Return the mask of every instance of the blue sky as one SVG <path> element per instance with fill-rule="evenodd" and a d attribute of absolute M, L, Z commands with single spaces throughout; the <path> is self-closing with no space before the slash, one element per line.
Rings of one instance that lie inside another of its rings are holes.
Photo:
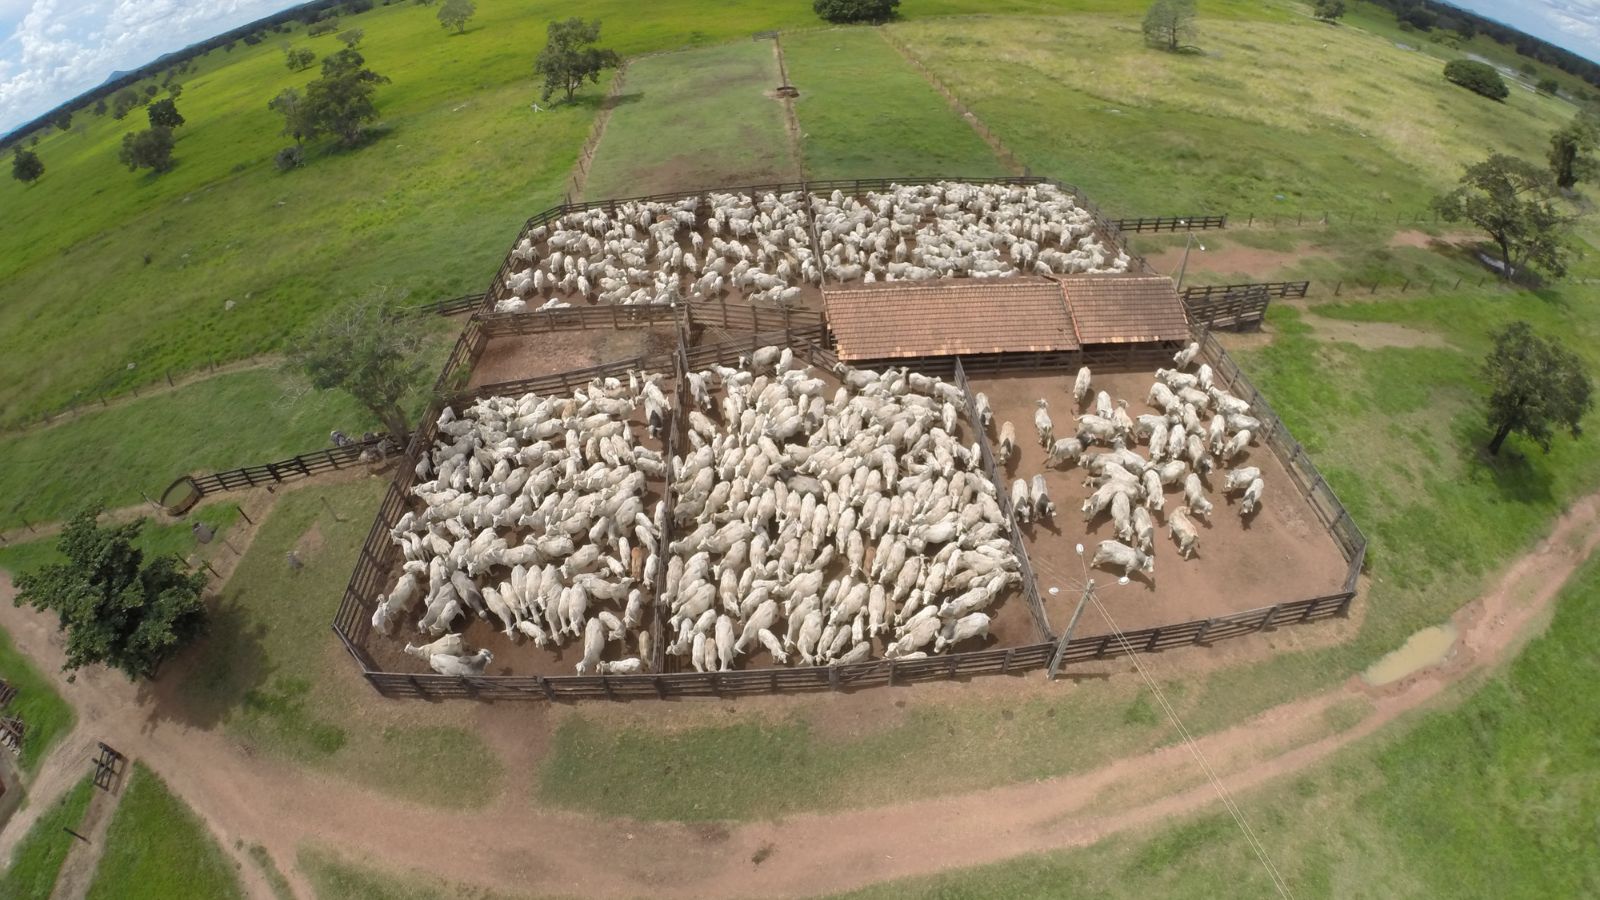
<path fill-rule="evenodd" d="M 0 133 L 102 82 L 112 71 L 134 69 L 160 55 L 296 4 L 295 0 L 0 0 Z M 1459 0 L 1458 5 L 1501 21 L 1593 59 L 1600 60 L 1600 0 Z M 583 5 L 575 0 L 575 12 Z"/>

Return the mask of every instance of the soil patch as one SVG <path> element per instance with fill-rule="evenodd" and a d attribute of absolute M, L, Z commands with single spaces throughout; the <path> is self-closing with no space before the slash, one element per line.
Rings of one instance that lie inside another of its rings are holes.
<path fill-rule="evenodd" d="M 1315 257 L 1326 258 L 1333 254 L 1329 251 L 1317 248 L 1309 242 L 1301 242 L 1294 250 L 1282 251 L 1238 245 L 1217 246 L 1203 251 L 1196 247 L 1189 251 L 1186 274 L 1192 276 L 1201 273 L 1229 275 L 1245 275 L 1254 281 L 1274 280 L 1270 276 L 1303 259 Z M 1147 263 L 1158 272 L 1175 275 L 1182 264 L 1185 248 L 1177 245 L 1146 256 Z"/>

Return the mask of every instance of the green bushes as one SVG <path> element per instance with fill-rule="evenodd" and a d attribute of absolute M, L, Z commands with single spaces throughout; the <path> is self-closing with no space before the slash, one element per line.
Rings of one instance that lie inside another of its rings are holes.
<path fill-rule="evenodd" d="M 1459 59 L 1447 63 L 1444 70 L 1446 79 L 1483 96 L 1496 100 L 1504 100 L 1509 94 L 1509 89 L 1493 66 L 1473 60 Z"/>
<path fill-rule="evenodd" d="M 814 0 L 813 8 L 817 15 L 827 21 L 835 23 L 880 23 L 895 18 L 899 0 Z"/>

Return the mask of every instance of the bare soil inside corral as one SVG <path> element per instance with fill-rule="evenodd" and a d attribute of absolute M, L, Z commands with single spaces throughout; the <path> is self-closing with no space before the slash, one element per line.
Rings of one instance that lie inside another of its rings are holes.
<path fill-rule="evenodd" d="M 639 356 L 651 356 L 668 353 L 676 345 L 676 332 L 669 324 L 646 328 L 635 327 L 623 328 L 599 327 L 595 328 L 498 337 L 489 340 L 480 359 L 474 368 L 468 386 L 475 387 L 579 369 Z"/>
<path fill-rule="evenodd" d="M 1202 478 L 1214 507 L 1210 521 L 1192 515 L 1200 533 L 1194 558 L 1186 560 L 1178 553 L 1162 512 L 1153 514 L 1156 524 L 1154 575 L 1135 573 L 1127 586 L 1116 584 L 1122 570 L 1090 569 L 1099 589 L 1098 594 L 1120 629 L 1129 630 L 1220 616 L 1289 601 L 1334 593 L 1341 590 L 1348 569 L 1339 549 L 1272 451 L 1258 440 L 1233 465 L 1260 467 L 1265 484 L 1264 500 L 1254 516 L 1244 520 L 1238 513 L 1237 496 L 1221 493 L 1224 467 Z M 1047 375 L 972 379 L 972 390 L 987 393 L 994 410 L 996 434 L 1002 421 L 1011 420 L 1018 434 L 1019 451 L 1001 471 L 1009 480 L 1043 473 L 1056 510 L 1054 520 L 1021 526 L 1052 629 L 1064 628 L 1078 602 L 1086 564 L 1101 541 L 1117 539 L 1108 512 L 1085 524 L 1080 507 L 1092 490 L 1082 484 L 1088 473 L 1076 466 L 1054 469 L 1044 466 L 1046 451 L 1040 445 L 1032 420 L 1038 399 L 1047 399 L 1057 437 L 1072 436 L 1079 410 L 1072 396 L 1073 371 Z M 1107 391 L 1114 400 L 1127 400 L 1129 415 L 1159 412 L 1144 403 L 1154 374 L 1143 373 L 1095 374 L 1093 389 Z M 1165 512 L 1184 504 L 1180 485 L 1167 488 Z M 1086 549 L 1081 564 L 1074 548 L 1080 541 Z M 1147 456 L 1147 447 L 1130 448 Z"/>

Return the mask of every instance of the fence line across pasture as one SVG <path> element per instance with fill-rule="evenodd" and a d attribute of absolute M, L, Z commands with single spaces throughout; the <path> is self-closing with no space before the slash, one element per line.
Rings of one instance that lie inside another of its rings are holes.
<path fill-rule="evenodd" d="M 395 442 L 385 433 L 361 441 L 298 455 L 285 460 L 200 475 L 182 475 L 162 492 L 159 504 L 170 515 L 181 515 L 206 495 L 281 483 L 359 464 L 371 453 L 381 453 L 384 443 L 404 445 L 406 436 Z"/>

